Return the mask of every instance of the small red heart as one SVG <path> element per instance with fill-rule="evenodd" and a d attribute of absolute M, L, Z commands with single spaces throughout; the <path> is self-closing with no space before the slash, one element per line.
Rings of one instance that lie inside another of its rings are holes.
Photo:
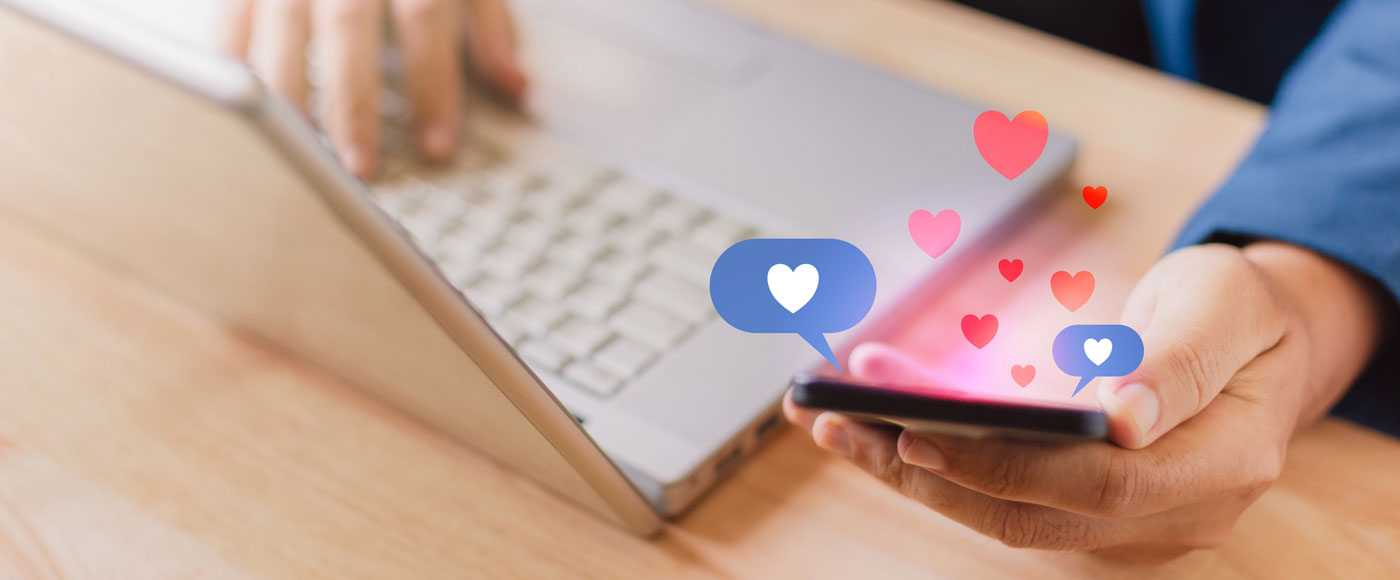
<path fill-rule="evenodd" d="M 1093 187 L 1095 186 L 1085 186 L 1082 193 L 1085 201 L 1091 208 L 1097 209 L 1106 201 L 1107 195 L 1107 189 L 1103 186 Z"/>
<path fill-rule="evenodd" d="M 979 317 L 970 314 L 962 317 L 961 326 L 965 338 L 974 346 L 979 349 L 985 347 L 993 338 L 996 334 L 998 329 L 998 321 L 996 317 L 990 314 Z"/>
<path fill-rule="evenodd" d="M 1071 276 L 1067 271 L 1058 271 L 1052 275 L 1051 283 L 1054 296 L 1061 304 L 1071 312 L 1075 311 L 1084 305 L 1093 293 L 1095 281 L 1093 275 L 1087 271 L 1081 271 Z"/>
<path fill-rule="evenodd" d="M 1008 282 L 1012 282 L 1019 277 L 1023 270 L 1023 262 L 1019 259 L 1011 260 L 1003 259 L 998 262 L 998 268 L 1001 274 Z"/>
<path fill-rule="evenodd" d="M 1032 365 L 1013 365 L 1011 368 L 1011 376 L 1016 383 L 1023 388 L 1027 387 L 1029 383 L 1033 381 L 1036 373 L 1036 368 Z"/>

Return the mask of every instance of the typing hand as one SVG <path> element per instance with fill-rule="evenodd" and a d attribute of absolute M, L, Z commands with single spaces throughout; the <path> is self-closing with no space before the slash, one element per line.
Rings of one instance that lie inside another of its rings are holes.
<path fill-rule="evenodd" d="M 1285 244 L 1261 243 L 1242 249 L 1215 245 L 1184 248 L 1164 258 L 1138 283 L 1125 308 L 1124 323 L 1142 331 L 1147 353 L 1140 368 L 1129 376 L 1102 383 L 1097 394 L 1109 418 L 1111 443 L 1048 444 L 1000 439 L 974 440 L 940 435 L 892 434 L 829 412 L 818 415 L 785 401 L 785 413 L 794 424 L 809 430 L 819 446 L 846 457 L 896 489 L 955 520 L 1011 546 L 1067 550 L 1094 550 L 1139 560 L 1161 560 L 1194 548 L 1218 546 L 1241 513 L 1279 476 L 1289 438 L 1299 426 L 1317 420 L 1354 379 L 1374 347 L 1377 335 L 1375 302 L 1355 274 L 1315 254 Z M 853 351 L 849 367 L 869 381 L 888 384 L 929 382 L 932 372 L 909 357 L 882 345 L 866 344 Z"/>
<path fill-rule="evenodd" d="M 391 22 L 404 61 L 405 89 L 414 113 L 414 127 L 417 150 L 431 161 L 449 157 L 457 145 L 462 118 L 463 80 L 459 53 L 464 41 L 478 71 L 508 98 L 521 99 L 528 83 L 516 59 L 514 30 L 504 0 L 229 0 L 231 12 L 224 42 L 226 52 L 246 60 L 272 90 L 283 95 L 305 111 L 308 107 L 307 52 L 313 46 L 318 57 L 324 103 L 324 127 L 344 166 L 361 178 L 371 177 L 379 164 L 378 142 L 381 82 L 380 58 L 386 22 Z"/>

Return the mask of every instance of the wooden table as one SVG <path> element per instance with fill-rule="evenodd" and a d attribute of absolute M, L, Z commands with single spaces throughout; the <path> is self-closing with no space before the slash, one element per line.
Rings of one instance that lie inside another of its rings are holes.
<path fill-rule="evenodd" d="M 1037 577 L 1400 577 L 1400 442 L 1331 418 L 1297 436 L 1281 480 L 1244 514 L 1226 547 L 1188 555 L 1159 568 L 1140 568 L 1087 556 L 1007 549 L 901 497 L 852 467 L 817 450 L 803 433 L 787 431 L 659 539 L 642 540 L 607 525 L 492 462 L 458 447 L 302 362 L 268 350 L 9 215 L 0 215 L 0 482 L 0 578 L 264 577 L 268 578 L 581 577 Z M 921 0 L 717 0 L 751 18 L 892 71 L 1007 111 L 1037 109 L 1057 128 L 1078 136 L 1084 148 L 1066 191 L 1033 219 L 976 255 L 1022 257 L 1031 280 L 1070 267 L 1095 271 L 1100 285 L 1082 319 L 1113 320 L 1132 281 L 1150 266 L 1180 221 L 1240 157 L 1263 119 L 1260 108 L 959 7 Z M 937 305 L 891 340 L 924 357 L 943 353 L 948 317 L 964 310 L 1034 313 L 1047 293 L 995 291 L 969 283 L 939 291 Z M 1076 191 L 1086 183 L 1110 187 L 1110 202 L 1097 212 L 1087 212 Z M 1036 317 L 1036 324 L 1063 324 L 1058 314 Z M 1054 366 L 1032 356 L 1049 378 Z"/>

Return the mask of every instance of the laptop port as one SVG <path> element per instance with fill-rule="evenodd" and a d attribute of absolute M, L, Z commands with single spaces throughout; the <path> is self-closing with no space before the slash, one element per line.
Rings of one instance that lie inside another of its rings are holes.
<path fill-rule="evenodd" d="M 741 457 L 741 447 L 735 447 L 724 455 L 723 457 L 716 461 L 714 470 L 717 475 L 725 473 L 736 465 Z"/>
<path fill-rule="evenodd" d="M 755 438 L 762 441 L 766 436 L 770 434 L 780 425 L 781 419 L 778 413 L 775 412 L 763 421 L 755 430 Z"/>

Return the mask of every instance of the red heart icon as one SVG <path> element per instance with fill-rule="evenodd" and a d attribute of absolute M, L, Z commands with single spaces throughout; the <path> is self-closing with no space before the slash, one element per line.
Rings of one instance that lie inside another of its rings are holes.
<path fill-rule="evenodd" d="M 1082 194 L 1085 201 L 1091 208 L 1096 209 L 1100 207 L 1106 200 L 1107 196 L 1107 189 L 1103 186 L 1093 187 L 1095 186 L 1086 186 L 1083 190 Z"/>
<path fill-rule="evenodd" d="M 1081 271 L 1071 276 L 1067 271 L 1057 271 L 1052 275 L 1051 284 L 1053 293 L 1056 298 L 1064 307 L 1073 312 L 1083 306 L 1092 295 L 1094 288 L 1094 277 L 1089 271 Z"/>
<path fill-rule="evenodd" d="M 1003 259 L 998 262 L 998 268 L 1001 274 L 1008 282 L 1012 282 L 1019 277 L 1023 270 L 1023 262 L 1019 259 L 1011 260 Z"/>
<path fill-rule="evenodd" d="M 1033 381 L 1036 373 L 1036 368 L 1032 365 L 1013 365 L 1011 368 L 1011 376 L 1016 383 L 1023 388 L 1027 387 L 1029 383 Z"/>
<path fill-rule="evenodd" d="M 979 349 L 985 347 L 993 338 L 996 334 L 998 329 L 998 321 L 996 317 L 990 314 L 979 317 L 969 314 L 962 318 L 961 325 L 964 336 L 972 345 Z"/>
<path fill-rule="evenodd" d="M 1044 117 L 1035 111 L 1024 111 L 1016 115 L 1015 120 L 1008 120 L 1005 115 L 997 111 L 986 111 L 978 116 L 974 123 L 974 140 L 980 154 L 992 168 L 1009 180 L 1013 180 L 1034 164 L 1042 153 L 1048 138 L 1048 126 Z"/>

